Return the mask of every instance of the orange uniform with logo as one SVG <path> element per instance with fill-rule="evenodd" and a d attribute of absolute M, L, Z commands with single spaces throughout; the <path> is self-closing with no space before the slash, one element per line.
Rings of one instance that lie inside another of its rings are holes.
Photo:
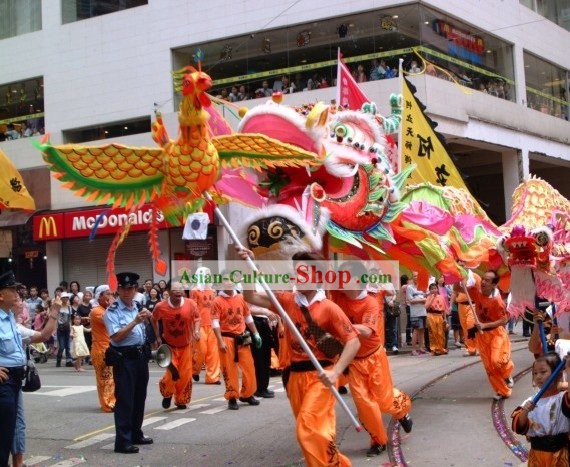
<path fill-rule="evenodd" d="M 206 363 L 206 375 L 205 380 L 206 384 L 214 384 L 220 380 L 220 361 L 216 337 L 211 325 L 211 309 L 212 303 L 216 295 L 215 291 L 211 289 L 203 289 L 205 290 L 193 289 L 190 297 L 197 303 L 199 313 L 201 321 L 200 330 L 201 336 L 199 341 L 194 344 L 193 363 L 193 375 L 199 375 L 203 364 Z"/>
<path fill-rule="evenodd" d="M 237 345 L 234 336 L 242 335 L 246 328 L 245 318 L 251 314 L 249 308 L 241 294 L 235 293 L 231 297 L 221 293 L 213 300 L 211 318 L 218 320 L 224 343 L 226 348 L 226 352 L 220 352 L 221 367 L 226 389 L 224 396 L 226 400 L 251 397 L 257 389 L 254 365 L 250 345 Z M 242 371 L 242 383 L 240 388 L 239 381 L 239 371 L 240 367 Z"/>
<path fill-rule="evenodd" d="M 159 384 L 160 393 L 165 399 L 174 396 L 175 405 L 186 405 L 191 401 L 192 387 L 192 335 L 195 324 L 200 318 L 196 303 L 192 300 L 183 297 L 181 306 L 174 308 L 169 300 L 163 300 L 154 308 L 152 319 L 157 322 L 162 322 L 162 332 L 161 339 L 170 346 L 172 353 L 172 363 L 177 369 L 179 377 L 175 382 L 171 370 L 167 369 Z"/>
<path fill-rule="evenodd" d="M 106 309 L 99 305 L 92 309 L 89 316 L 91 323 L 92 344 L 91 351 L 91 357 L 96 376 L 97 388 L 100 406 L 103 412 L 112 412 L 115 405 L 115 387 L 112 368 L 105 364 L 105 352 L 110 343 L 109 335 L 103 319 Z"/>
<path fill-rule="evenodd" d="M 506 330 L 502 324 L 492 329 L 487 329 L 482 332 L 477 332 L 475 340 L 490 383 L 496 393 L 506 397 L 510 397 L 512 390 L 508 387 L 506 379 L 511 377 L 514 368 L 514 364 L 511 359 L 511 343 Z M 469 292 L 476 308 L 478 318 L 481 323 L 487 323 L 499 320 L 508 318 L 505 305 L 500 295 L 489 297 L 484 296 L 478 287 L 469 288 Z"/>
<path fill-rule="evenodd" d="M 369 337 L 359 336 L 361 346 L 355 358 L 350 364 L 348 377 L 351 391 L 361 422 L 370 435 L 370 444 L 387 444 L 388 438 L 386 430 L 382 420 L 382 412 L 388 413 L 398 420 L 403 417 L 410 411 L 412 403 L 410 397 L 393 386 L 393 382 L 386 352 L 383 346 L 383 339 L 377 332 L 380 315 L 377 296 L 363 292 L 361 298 L 351 299 L 339 292 L 333 292 L 332 298 L 344 312 L 353 324 L 360 324 L 369 328 L 373 332 Z"/>
<path fill-rule="evenodd" d="M 285 338 L 289 352 L 290 374 L 286 387 L 287 393 L 296 421 L 296 431 L 297 439 L 303 452 L 307 466 L 311 467 L 332 466 L 351 466 L 350 460 L 340 452 L 336 444 L 336 434 L 335 399 L 332 393 L 320 380 L 316 370 L 289 327 L 285 327 Z M 315 301 L 308 306 L 312 320 L 343 343 L 358 337 L 358 333 L 339 307 L 333 302 L 325 298 L 323 293 L 322 301 Z M 275 295 L 303 336 L 317 359 L 322 362 L 323 367 L 331 366 L 333 362 L 317 348 L 315 337 L 308 334 L 308 325 L 299 306 L 295 300 L 295 293 L 282 292 Z"/>
<path fill-rule="evenodd" d="M 468 337 L 468 330 L 475 326 L 475 322 L 471 308 L 467 296 L 464 292 L 458 292 L 456 298 L 456 302 L 458 306 L 458 314 L 464 338 L 464 344 L 467 352 L 474 355 L 476 351 L 476 344 L 473 338 Z"/>
<path fill-rule="evenodd" d="M 439 294 L 435 294 L 430 293 L 426 298 L 425 306 L 427 311 L 427 324 L 429 336 L 430 351 L 438 355 L 445 354 L 448 352 L 445 348 L 445 328 L 446 330 L 445 314 L 447 310 L 447 306 L 444 297 Z"/>

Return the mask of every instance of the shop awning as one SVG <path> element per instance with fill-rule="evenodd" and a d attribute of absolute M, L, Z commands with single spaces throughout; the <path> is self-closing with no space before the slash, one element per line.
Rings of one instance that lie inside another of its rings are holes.
<path fill-rule="evenodd" d="M 0 213 L 0 228 L 6 227 L 10 227 L 24 224 L 38 211 L 9 211 L 5 210 Z"/>

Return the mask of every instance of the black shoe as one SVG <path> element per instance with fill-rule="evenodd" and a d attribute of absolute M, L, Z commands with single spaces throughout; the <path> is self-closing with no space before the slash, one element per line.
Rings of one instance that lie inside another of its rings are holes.
<path fill-rule="evenodd" d="M 219 380 L 214 382 L 209 383 L 205 383 L 205 384 L 210 385 L 221 385 L 221 381 Z"/>
<path fill-rule="evenodd" d="M 167 397 L 169 398 L 163 398 L 162 402 L 162 406 L 165 410 L 166 409 L 170 408 L 172 399 L 172 397 Z"/>
<path fill-rule="evenodd" d="M 238 410 L 239 408 L 239 407 L 235 398 L 233 398 L 228 401 L 228 409 L 231 410 Z"/>
<path fill-rule="evenodd" d="M 120 447 L 115 447 L 114 452 L 119 453 L 130 454 L 134 454 L 139 452 L 139 448 L 137 446 L 131 445 L 126 445 L 128 446 Z"/>
<path fill-rule="evenodd" d="M 347 386 L 339 386 L 338 390 L 339 394 L 344 395 L 346 395 L 348 392 L 347 388 L 345 387 Z"/>
<path fill-rule="evenodd" d="M 180 410 L 182 410 L 187 409 L 187 405 L 183 404 L 175 404 L 177 409 Z"/>
<path fill-rule="evenodd" d="M 256 397 L 253 396 L 251 396 L 247 398 L 239 398 L 240 401 L 248 404 L 254 406 L 256 406 L 260 404 L 260 401 L 254 398 Z"/>
<path fill-rule="evenodd" d="M 413 421 L 409 415 L 410 414 L 406 414 L 405 416 L 398 420 L 399 423 L 406 433 L 410 433 L 412 430 Z"/>
<path fill-rule="evenodd" d="M 271 369 L 270 372 L 270 376 L 273 377 L 282 376 L 282 370 Z"/>
<path fill-rule="evenodd" d="M 153 439 L 147 436 L 143 436 L 137 440 L 136 440 L 132 443 L 135 445 L 146 445 L 153 444 Z"/>
<path fill-rule="evenodd" d="M 194 382 L 198 382 L 200 378 L 199 374 L 197 375 L 193 375 L 192 378 Z"/>
<path fill-rule="evenodd" d="M 255 392 L 255 394 L 253 394 L 257 397 L 266 398 L 273 398 L 276 396 L 275 395 L 274 391 L 267 389 L 264 390 Z"/>
<path fill-rule="evenodd" d="M 61 361 L 59 361 L 56 363 L 56 367 L 61 367 Z"/>
<path fill-rule="evenodd" d="M 71 367 L 75 366 L 72 364 L 74 363 L 69 361 L 67 362 L 66 363 L 66 367 Z"/>
<path fill-rule="evenodd" d="M 368 457 L 373 457 L 379 455 L 386 450 L 386 445 L 382 445 L 377 443 L 374 443 L 366 453 L 367 458 Z"/>

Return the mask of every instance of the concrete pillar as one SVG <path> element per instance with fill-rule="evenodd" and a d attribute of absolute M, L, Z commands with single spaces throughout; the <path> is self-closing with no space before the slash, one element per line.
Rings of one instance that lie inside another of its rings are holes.
<path fill-rule="evenodd" d="M 527 106 L 526 85 L 524 61 L 524 50 L 522 46 L 514 44 L 513 46 L 514 62 L 514 70 L 515 74 L 514 78 L 515 82 L 516 97 L 515 102 L 522 105 Z"/>
<path fill-rule="evenodd" d="M 518 151 L 518 166 L 519 182 L 521 182 L 528 178 L 530 171 L 530 162 L 529 153 L 528 149 L 524 148 Z"/>
<path fill-rule="evenodd" d="M 509 219 L 512 208 L 512 194 L 520 182 L 519 169 L 519 152 L 515 149 L 504 150 L 501 154 L 502 160 L 503 186 L 504 190 L 506 218 Z"/>
<path fill-rule="evenodd" d="M 62 241 L 49 241 L 45 243 L 46 247 L 46 254 L 47 258 L 46 263 L 47 287 L 51 297 L 55 289 L 63 279 L 63 264 L 62 260 L 63 256 L 62 245 Z"/>

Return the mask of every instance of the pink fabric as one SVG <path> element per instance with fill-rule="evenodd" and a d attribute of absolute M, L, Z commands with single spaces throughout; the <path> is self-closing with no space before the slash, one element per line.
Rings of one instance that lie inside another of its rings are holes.
<path fill-rule="evenodd" d="M 430 204 L 420 201 L 412 201 L 408 207 L 402 212 L 401 217 L 402 220 L 407 221 L 424 228 L 439 235 L 445 235 L 454 224 L 454 218 L 449 212 Z"/>

